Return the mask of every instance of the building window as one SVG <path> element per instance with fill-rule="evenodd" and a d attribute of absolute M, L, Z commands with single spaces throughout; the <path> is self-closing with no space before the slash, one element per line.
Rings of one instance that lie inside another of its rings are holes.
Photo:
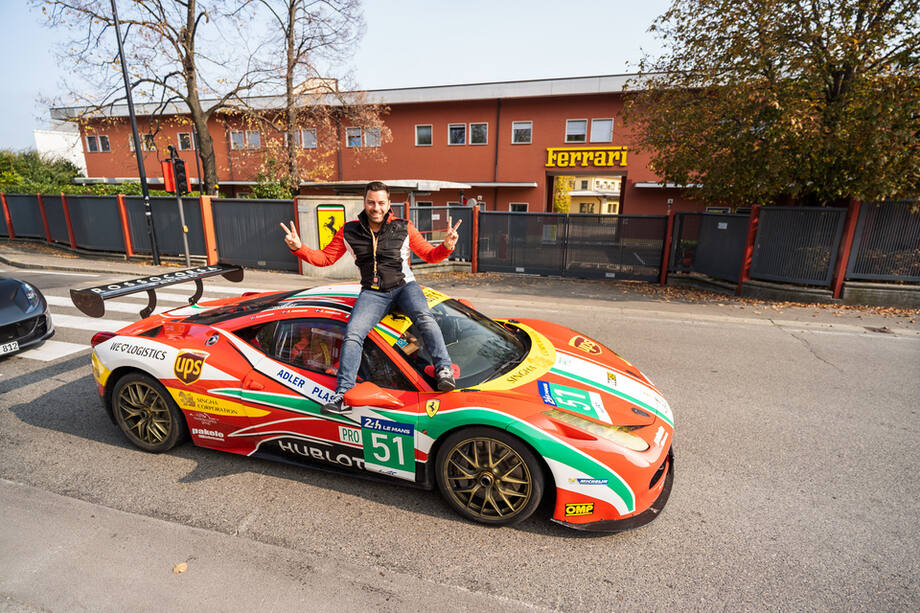
<path fill-rule="evenodd" d="M 484 145 L 488 144 L 488 123 L 483 122 L 481 123 L 470 123 L 470 145 Z"/>
<path fill-rule="evenodd" d="M 92 153 L 99 152 L 110 152 L 110 145 L 108 135 L 88 135 L 86 138 L 87 151 Z"/>
<path fill-rule="evenodd" d="M 97 136 L 86 136 L 87 151 L 93 153 L 97 152 L 99 151 L 98 147 L 98 143 Z"/>
<path fill-rule="evenodd" d="M 606 119 L 592 119 L 591 126 L 591 131 L 590 142 L 612 142 L 613 118 L 608 118 Z"/>
<path fill-rule="evenodd" d="M 182 151 L 186 151 L 194 149 L 194 142 L 191 133 L 187 132 L 181 132 L 177 134 L 178 150 Z"/>
<path fill-rule="evenodd" d="M 357 127 L 347 127 L 346 130 L 346 147 L 352 148 L 357 147 L 361 147 L 362 143 L 362 139 L 361 128 Z"/>
<path fill-rule="evenodd" d="M 588 188 L 588 180 L 582 180 L 581 183 L 581 190 L 587 190 Z"/>
<path fill-rule="evenodd" d="M 379 128 L 372 128 L 364 130 L 364 141 L 366 147 L 380 147 L 381 137 Z"/>
<path fill-rule="evenodd" d="M 512 144 L 528 144 L 532 143 L 532 121 L 516 121 L 512 123 Z"/>
<path fill-rule="evenodd" d="M 300 130 L 299 134 L 300 134 L 301 147 L 305 149 L 315 149 L 317 146 L 317 133 L 315 128 L 306 128 Z"/>
<path fill-rule="evenodd" d="M 449 124 L 448 129 L 448 145 L 462 145 L 466 144 L 466 124 Z"/>
<path fill-rule="evenodd" d="M 528 212 L 529 203 L 511 202 L 508 209 L 512 212 Z"/>
<path fill-rule="evenodd" d="M 581 202 L 579 205 L 579 213 L 594 213 L 594 203 L 586 202 Z"/>
<path fill-rule="evenodd" d="M 432 124 L 427 124 L 425 125 L 415 125 L 415 146 L 432 146 Z"/>
<path fill-rule="evenodd" d="M 246 148 L 245 139 L 245 133 L 242 131 L 230 131 L 230 144 L 232 150 L 241 150 Z"/>
<path fill-rule="evenodd" d="M 586 142 L 587 130 L 587 119 L 579 119 L 577 120 L 567 120 L 566 122 L 565 143 L 582 143 Z"/>
<path fill-rule="evenodd" d="M 251 130 L 247 130 L 246 135 L 249 149 L 261 149 L 261 137 L 259 131 Z"/>
<path fill-rule="evenodd" d="M 157 151 L 154 135 L 149 133 L 142 135 L 142 148 L 144 151 L 153 152 Z"/>

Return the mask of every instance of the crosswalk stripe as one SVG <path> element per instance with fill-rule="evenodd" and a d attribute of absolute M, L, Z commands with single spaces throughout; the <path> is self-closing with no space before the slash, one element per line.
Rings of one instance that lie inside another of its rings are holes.
<path fill-rule="evenodd" d="M 52 312 L 52 321 L 55 328 L 65 328 L 81 330 L 90 332 L 109 331 L 114 332 L 134 322 L 126 321 L 113 320 L 106 318 L 94 318 L 82 316 L 63 315 Z"/>
<path fill-rule="evenodd" d="M 25 358 L 48 362 L 71 354 L 90 349 L 90 345 L 51 340 L 48 340 L 39 346 L 25 350 L 16 355 Z"/>
<path fill-rule="evenodd" d="M 128 313 L 132 314 L 138 319 L 140 319 L 139 312 L 141 308 L 141 304 L 136 304 L 117 301 L 110 301 L 105 303 L 105 308 L 106 312 Z M 71 307 L 75 308 L 71 299 L 59 296 L 46 296 L 46 300 L 48 304 L 54 307 Z M 184 305 L 182 300 L 179 305 L 159 305 L 154 312 L 157 313 Z"/>

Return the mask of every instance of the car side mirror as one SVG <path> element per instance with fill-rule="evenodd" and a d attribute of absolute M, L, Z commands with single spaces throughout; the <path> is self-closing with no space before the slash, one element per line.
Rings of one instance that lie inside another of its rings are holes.
<path fill-rule="evenodd" d="M 388 391 L 369 381 L 365 381 L 356 385 L 345 393 L 344 398 L 346 406 L 369 406 L 379 408 L 390 409 L 401 408 L 404 404 Z"/>

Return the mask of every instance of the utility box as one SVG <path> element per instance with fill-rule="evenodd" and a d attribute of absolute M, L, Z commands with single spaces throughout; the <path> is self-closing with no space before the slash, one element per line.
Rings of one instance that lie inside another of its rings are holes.
<path fill-rule="evenodd" d="M 323 249 L 339 229 L 348 221 L 356 220 L 363 207 L 363 198 L 359 196 L 300 196 L 296 198 L 301 242 L 311 249 Z M 337 263 L 327 267 L 315 267 L 304 261 L 302 267 L 304 275 L 314 277 L 324 277 L 341 281 L 359 281 L 359 274 L 352 255 L 346 251 Z"/>

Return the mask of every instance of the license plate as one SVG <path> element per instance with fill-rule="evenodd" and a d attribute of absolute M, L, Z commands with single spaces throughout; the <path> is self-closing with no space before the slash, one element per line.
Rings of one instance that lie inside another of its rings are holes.
<path fill-rule="evenodd" d="M 12 342 L 0 345 L 0 355 L 1 355 L 17 351 L 19 347 L 18 341 L 14 341 Z"/>

